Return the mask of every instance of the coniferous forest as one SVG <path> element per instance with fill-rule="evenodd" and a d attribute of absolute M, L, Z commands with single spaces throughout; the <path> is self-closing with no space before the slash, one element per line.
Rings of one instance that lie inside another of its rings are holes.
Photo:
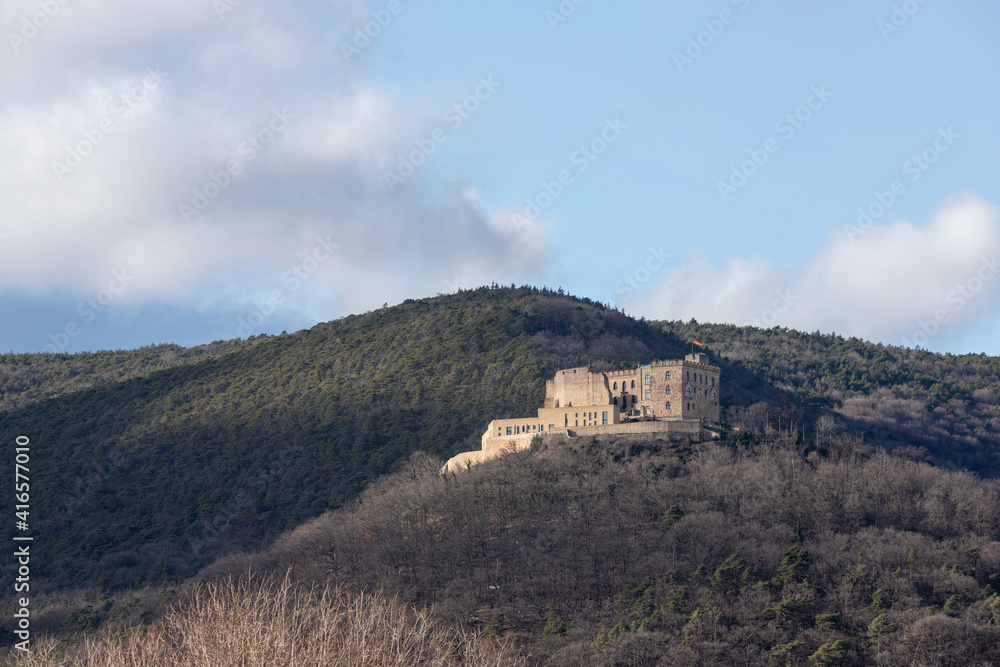
<path fill-rule="evenodd" d="M 169 605 L 189 601 L 195 582 L 256 571 L 391 596 L 486 641 L 514 642 L 528 664 L 973 665 L 1000 664 L 1000 358 L 942 355 L 816 333 L 710 324 L 638 320 L 598 303 L 549 290 L 495 286 L 400 304 L 291 333 L 182 348 L 168 345 L 89 355 L 0 355 L 0 432 L 32 441 L 33 585 L 41 603 L 35 626 L 62 636 L 160 624 Z M 485 425 L 493 418 L 532 414 L 544 397 L 544 381 L 560 368 L 582 365 L 600 371 L 682 356 L 696 336 L 722 371 L 725 438 L 713 443 L 596 441 L 537 444 L 536 450 L 442 477 L 437 469 L 451 454 L 476 448 Z M 6 561 L 2 584 L 9 587 L 17 571 Z"/>

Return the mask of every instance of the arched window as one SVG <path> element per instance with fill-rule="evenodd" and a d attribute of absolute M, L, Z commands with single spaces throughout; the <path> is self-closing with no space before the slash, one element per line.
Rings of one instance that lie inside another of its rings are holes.
<path fill-rule="evenodd" d="M 631 381 L 631 388 L 635 388 L 635 380 Z"/>
<path fill-rule="evenodd" d="M 665 407 L 667 411 L 671 411 L 672 409 L 672 405 L 670 401 L 667 401 L 665 405 Z"/>
<path fill-rule="evenodd" d="M 670 379 L 671 381 L 671 372 L 669 371 L 668 370 L 665 374 L 665 380 L 669 381 Z"/>
<path fill-rule="evenodd" d="M 616 392 L 617 390 L 617 382 L 615 382 L 613 388 Z"/>
<path fill-rule="evenodd" d="M 672 390 L 670 386 L 666 386 L 665 391 L 666 394 L 669 395 L 672 393 Z"/>
<path fill-rule="evenodd" d="M 614 397 L 613 399 L 613 403 L 616 407 L 618 404 L 617 397 Z"/>
<path fill-rule="evenodd" d="M 712 391 L 711 396 L 711 400 L 713 403 L 716 402 L 716 392 L 714 391 Z"/>
<path fill-rule="evenodd" d="M 689 386 L 688 386 L 685 393 L 686 397 L 690 398 L 692 395 L 691 387 Z"/>
<path fill-rule="evenodd" d="M 636 396 L 633 395 L 631 398 L 631 402 L 633 406 L 636 402 Z"/>

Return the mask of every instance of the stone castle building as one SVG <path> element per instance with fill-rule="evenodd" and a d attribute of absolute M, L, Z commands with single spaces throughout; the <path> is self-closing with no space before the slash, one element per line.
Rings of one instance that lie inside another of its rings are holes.
<path fill-rule="evenodd" d="M 700 438 L 703 425 L 714 426 L 720 423 L 720 368 L 710 364 L 707 354 L 688 354 L 684 360 L 660 361 L 623 371 L 593 373 L 585 367 L 560 370 L 547 382 L 544 407 L 538 409 L 536 417 L 492 420 L 482 436 L 482 450 L 460 454 L 449 460 L 444 468 L 452 470 L 494 458 L 506 452 L 528 449 L 534 437 L 560 434 L 571 437 L 587 435 L 670 434 Z"/>

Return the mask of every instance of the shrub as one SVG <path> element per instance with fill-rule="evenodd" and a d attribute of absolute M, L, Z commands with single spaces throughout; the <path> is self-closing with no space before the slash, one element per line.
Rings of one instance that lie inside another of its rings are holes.
<path fill-rule="evenodd" d="M 273 577 L 261 580 L 247 578 L 198 585 L 186 603 L 170 612 L 160 625 L 87 639 L 76 646 L 64 646 L 53 640 L 38 640 L 32 652 L 17 659 L 14 667 L 67 667 L 72 664 L 93 667 L 163 667 L 215 667 L 237 664 L 248 667 L 309 666 L 358 663 L 358 656 L 364 656 L 364 664 L 399 667 L 460 665 L 525 665 L 524 659 L 515 652 L 510 643 L 434 623 L 427 612 L 407 608 L 379 593 L 349 593 L 341 589 L 306 587 Z"/>

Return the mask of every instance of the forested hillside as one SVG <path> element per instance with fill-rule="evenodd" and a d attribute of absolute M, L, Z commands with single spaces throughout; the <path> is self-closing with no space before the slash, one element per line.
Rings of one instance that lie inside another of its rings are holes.
<path fill-rule="evenodd" d="M 348 587 L 381 590 L 421 607 L 433 608 L 442 621 L 517 638 L 536 665 L 558 666 L 799 665 L 820 666 L 877 665 L 1000 665 L 1000 487 L 996 482 L 895 456 L 838 434 L 818 449 L 787 438 L 750 436 L 737 443 L 637 443 L 623 438 L 552 443 L 447 475 L 438 474 L 439 461 L 416 456 L 403 471 L 367 489 L 358 502 L 296 528 L 263 554 L 227 558 L 204 573 L 205 578 L 255 571 L 285 573 L 306 581 L 332 580 Z"/>
<path fill-rule="evenodd" d="M 1000 358 L 977 354 L 954 356 L 875 344 L 860 339 L 774 328 L 767 330 L 727 325 L 671 322 L 661 324 L 667 333 L 685 340 L 693 336 L 709 343 L 714 356 L 722 360 L 726 392 L 723 405 L 729 407 L 730 423 L 761 428 L 767 418 L 773 428 L 781 415 L 787 428 L 788 423 L 804 424 L 809 440 L 841 430 L 864 438 L 865 442 L 887 447 L 925 447 L 939 464 L 992 477 L 1000 476 Z M 758 410 L 754 416 L 735 408 L 749 405 L 761 394 L 763 382 L 794 399 L 791 405 L 779 395 L 771 394 L 769 416 Z M 826 413 L 837 419 L 822 422 L 817 435 L 816 422 Z"/>
<path fill-rule="evenodd" d="M 366 484 L 418 449 L 442 456 L 477 446 L 483 426 L 495 417 L 524 414 L 536 407 L 544 397 L 544 378 L 562 364 L 605 358 L 609 364 L 678 353 L 657 329 L 591 303 L 529 289 L 496 288 L 419 301 L 346 318 L 294 334 L 215 343 L 191 350 L 169 345 L 126 352 L 76 355 L 5 355 L 0 358 L 0 433 L 27 435 L 32 440 L 33 528 L 39 535 L 36 578 L 61 586 L 101 585 L 112 589 L 175 580 L 190 574 L 230 549 L 260 546 L 285 529 L 355 496 Z"/>
<path fill-rule="evenodd" d="M 36 583 L 62 587 L 95 585 L 113 590 L 179 580 L 234 549 L 258 549 L 285 530 L 355 498 L 368 482 L 388 473 L 418 450 L 442 458 L 477 447 L 483 427 L 493 418 L 531 414 L 544 397 L 544 380 L 561 367 L 584 365 L 600 370 L 682 356 L 693 334 L 709 342 L 708 352 L 723 369 L 724 403 L 731 423 L 750 431 L 805 429 L 808 440 L 844 432 L 878 444 L 925 447 L 937 464 L 998 474 L 997 359 L 977 357 L 949 357 L 887 348 L 831 336 L 708 325 L 639 321 L 596 303 L 545 290 L 496 286 L 398 305 L 326 323 L 298 333 L 213 343 L 188 350 L 171 345 L 91 355 L 0 355 L 0 432 L 32 438 L 32 528 L 38 537 Z"/>

